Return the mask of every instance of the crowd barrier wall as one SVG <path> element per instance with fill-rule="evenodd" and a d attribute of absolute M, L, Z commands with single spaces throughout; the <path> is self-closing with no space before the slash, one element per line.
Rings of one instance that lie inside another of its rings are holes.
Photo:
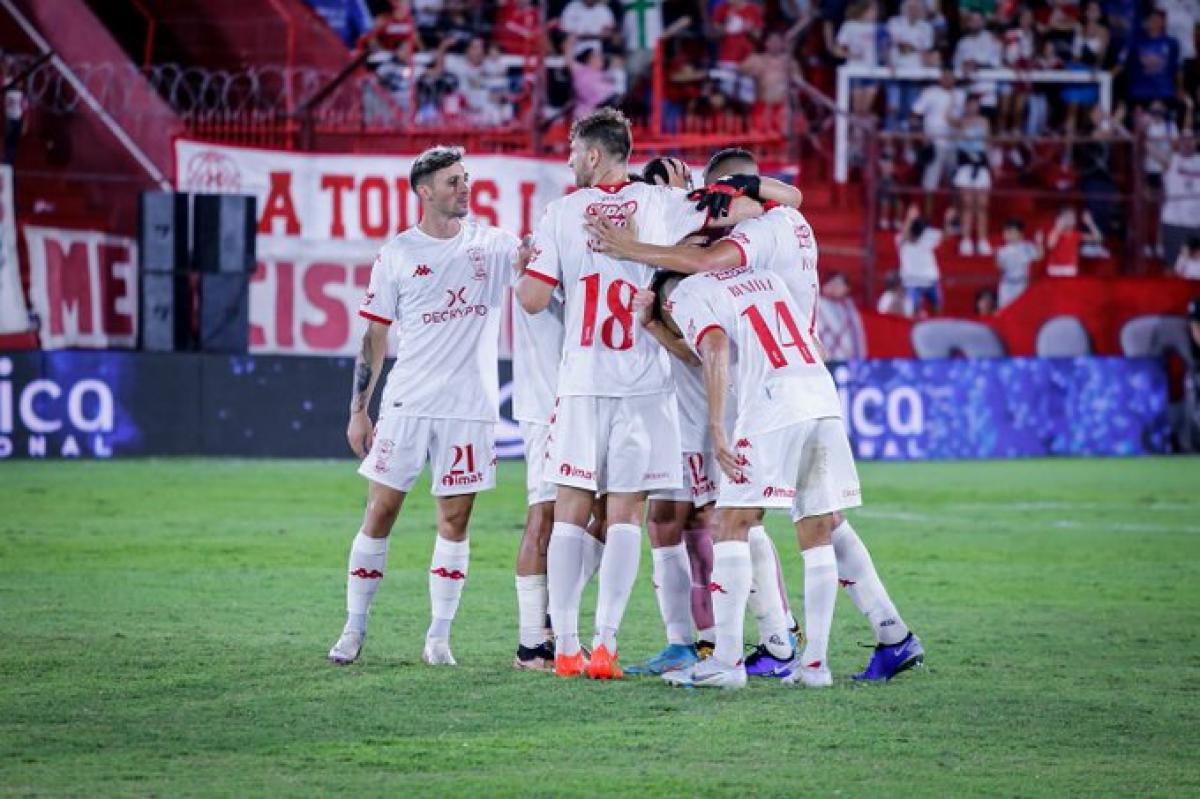
<path fill-rule="evenodd" d="M 353 360 L 339 357 L 251 356 L 64 351 L 0 352 L 0 459 L 103 458 L 149 456 L 350 457 L 344 434 Z M 1167 377 L 1163 363 L 1149 359 L 1093 357 L 1068 359 L 888 360 L 835 364 L 832 370 L 842 396 L 848 430 L 858 458 L 892 460 L 1005 458 L 1049 456 L 1131 456 L 1167 453 L 1169 438 Z M 500 361 L 502 416 L 496 430 L 497 454 L 505 458 L 521 457 L 520 432 L 510 416 L 511 362 Z"/>

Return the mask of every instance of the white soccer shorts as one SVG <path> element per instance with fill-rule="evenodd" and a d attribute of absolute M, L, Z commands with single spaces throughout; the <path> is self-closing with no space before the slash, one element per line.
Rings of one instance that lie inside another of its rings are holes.
<path fill-rule="evenodd" d="M 424 417 L 383 415 L 377 423 L 371 451 L 359 467 L 359 473 L 368 479 L 406 493 L 411 489 L 426 462 L 430 463 L 433 496 L 451 496 L 475 493 L 495 487 L 496 467 L 493 423 Z"/>
<path fill-rule="evenodd" d="M 680 502 L 691 502 L 695 508 L 700 508 L 715 502 L 718 496 L 718 488 L 721 476 L 720 468 L 715 456 L 707 452 L 684 452 L 682 458 L 682 474 L 683 488 L 656 492 L 649 497 L 653 500 Z"/>
<path fill-rule="evenodd" d="M 524 444 L 526 467 L 527 506 L 556 501 L 557 485 L 544 479 L 544 474 L 547 468 L 551 435 L 550 425 L 521 421 L 519 426 Z"/>
<path fill-rule="evenodd" d="M 566 396 L 559 398 L 552 421 L 551 456 L 545 478 L 557 484 L 607 493 L 653 492 L 681 487 L 679 463 L 681 455 L 678 413 L 674 394 L 664 393 L 629 397 Z"/>
<path fill-rule="evenodd" d="M 734 450 L 745 462 L 740 481 L 734 482 L 722 473 L 717 507 L 758 507 L 772 509 L 791 509 L 794 521 L 804 517 L 818 515 L 861 505 L 861 495 L 856 469 L 843 423 L 838 417 L 808 420 L 766 433 L 735 436 Z"/>

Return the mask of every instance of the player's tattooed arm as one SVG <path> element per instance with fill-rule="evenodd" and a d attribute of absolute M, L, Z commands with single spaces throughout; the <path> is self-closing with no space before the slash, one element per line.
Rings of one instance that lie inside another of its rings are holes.
<path fill-rule="evenodd" d="M 724 404 L 727 398 L 729 359 L 729 343 L 727 335 L 719 328 L 714 327 L 707 330 L 698 344 L 703 366 L 703 376 L 708 408 L 708 426 L 714 453 L 723 472 L 733 481 L 743 468 L 738 464 L 737 457 L 730 447 L 724 426 Z"/>
<path fill-rule="evenodd" d="M 364 334 L 360 351 L 355 360 L 349 422 L 347 430 L 347 439 L 352 450 L 359 458 L 365 458 L 372 444 L 373 424 L 368 411 L 369 404 L 385 354 L 388 326 L 372 321 Z"/>
<path fill-rule="evenodd" d="M 641 242 L 627 229 L 618 227 L 604 216 L 588 217 L 587 225 L 592 238 L 592 245 L 595 250 L 606 253 L 617 259 L 634 261 L 677 272 L 687 274 L 739 266 L 743 260 L 738 247 L 727 242 L 720 242 L 710 247 L 703 247 L 687 244 L 668 246 L 655 245 Z"/>

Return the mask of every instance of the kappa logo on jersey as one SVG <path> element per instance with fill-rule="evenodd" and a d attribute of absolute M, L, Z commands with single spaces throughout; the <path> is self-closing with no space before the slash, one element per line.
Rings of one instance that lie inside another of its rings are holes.
<path fill-rule="evenodd" d="M 707 587 L 708 591 L 711 593 L 718 593 L 727 594 L 728 592 L 719 583 L 715 582 L 710 582 Z"/>
<path fill-rule="evenodd" d="M 568 463 L 563 463 L 560 467 L 559 471 L 561 476 L 571 478 L 579 478 L 589 480 L 593 479 L 594 473 L 590 470 L 586 470 L 572 465 Z"/>
<path fill-rule="evenodd" d="M 383 576 L 383 572 L 375 569 L 368 570 L 362 567 L 361 567 L 349 572 L 350 576 L 357 577 L 361 579 L 381 579 Z"/>
<path fill-rule="evenodd" d="M 432 274 L 430 267 L 424 264 L 419 264 L 413 272 L 413 277 L 424 277 Z"/>
<path fill-rule="evenodd" d="M 430 570 L 431 574 L 447 579 L 456 580 L 465 580 L 466 574 L 460 570 L 454 569 L 450 570 L 440 566 Z"/>
<path fill-rule="evenodd" d="M 745 449 L 752 448 L 751 442 L 746 438 L 741 438 L 736 442 L 735 447 L 737 449 Z"/>
<path fill-rule="evenodd" d="M 764 489 L 763 494 L 764 498 L 769 498 L 776 497 L 789 499 L 794 498 L 796 493 L 795 489 L 786 487 L 775 487 L 769 486 Z"/>
<path fill-rule="evenodd" d="M 486 279 L 488 275 L 485 263 L 485 259 L 484 250 L 479 247 L 472 247 L 467 250 L 467 257 L 471 264 L 473 270 L 472 279 L 479 281 Z"/>

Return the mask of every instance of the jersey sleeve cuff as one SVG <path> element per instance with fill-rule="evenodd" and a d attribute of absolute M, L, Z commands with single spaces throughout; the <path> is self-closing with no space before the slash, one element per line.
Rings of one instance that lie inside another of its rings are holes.
<path fill-rule="evenodd" d="M 557 286 L 560 282 L 555 278 L 532 269 L 527 268 L 524 273 L 534 279 L 535 279 L 545 283 L 553 287 Z"/>
<path fill-rule="evenodd" d="M 368 319 L 370 321 L 385 325 L 390 325 L 394 321 L 371 313 L 365 310 L 361 309 L 358 312 L 361 317 Z"/>
<path fill-rule="evenodd" d="M 699 331 L 699 332 L 694 339 L 694 346 L 697 351 L 699 351 L 700 343 L 707 333 L 713 330 L 722 330 L 723 328 L 716 324 L 709 324 Z"/>

